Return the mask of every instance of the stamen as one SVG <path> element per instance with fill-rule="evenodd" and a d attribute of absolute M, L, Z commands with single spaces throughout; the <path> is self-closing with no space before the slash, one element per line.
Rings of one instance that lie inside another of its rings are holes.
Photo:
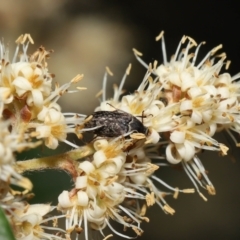
<path fill-rule="evenodd" d="M 140 228 L 140 224 L 141 222 L 135 217 L 130 213 L 131 212 L 122 206 L 120 204 L 118 207 L 130 217 L 137 223 L 138 223 L 138 228 Z"/>
<path fill-rule="evenodd" d="M 220 45 L 214 48 L 210 51 L 209 51 L 205 57 L 203 59 L 198 65 L 197 68 L 199 68 L 205 63 L 207 59 L 211 56 L 218 50 L 223 47 L 222 46 L 220 43 Z"/>
<path fill-rule="evenodd" d="M 88 115 L 73 112 L 66 112 L 62 114 L 65 116 L 77 117 L 81 116 L 79 117 L 84 117 L 84 118 Z"/>
<path fill-rule="evenodd" d="M 148 67 L 148 63 L 147 65 L 139 56 L 142 56 L 142 53 L 141 53 L 135 49 L 133 47 L 133 51 L 136 58 L 147 70 L 149 66 Z"/>
<path fill-rule="evenodd" d="M 189 41 L 186 49 L 184 52 L 184 56 L 182 60 L 181 70 L 184 70 L 182 69 L 186 68 L 187 63 L 188 61 L 187 62 L 188 56 L 188 52 L 191 46 L 191 41 Z"/>
<path fill-rule="evenodd" d="M 102 92 L 102 100 L 103 102 L 106 101 L 106 93 L 107 79 L 107 75 L 110 74 L 108 75 L 113 76 L 113 74 L 108 67 L 106 67 L 106 71 L 104 75 L 103 81 Z"/>
<path fill-rule="evenodd" d="M 231 132 L 230 130 L 226 129 L 226 131 L 234 142 L 237 147 L 239 144 L 234 136 Z"/>
<path fill-rule="evenodd" d="M 225 69 L 228 70 L 229 66 L 230 66 L 231 62 L 229 59 L 226 63 Z"/>
<path fill-rule="evenodd" d="M 188 36 L 187 35 L 188 40 L 194 45 L 192 46 L 197 46 L 197 45 L 196 41 L 192 38 Z"/>
<path fill-rule="evenodd" d="M 134 48 L 132 49 L 134 53 L 134 54 L 138 56 L 142 56 L 143 54 Z"/>
<path fill-rule="evenodd" d="M 100 97 L 103 93 L 103 92 L 102 88 L 95 96 L 96 98 Z"/>
<path fill-rule="evenodd" d="M 186 162 L 182 161 L 183 168 L 186 173 L 191 181 L 195 187 L 195 188 L 199 194 L 203 199 L 205 201 L 207 201 L 207 199 L 200 191 L 195 181 L 194 180 L 194 179 L 189 172 L 189 170 L 188 166 Z M 195 180 L 196 178 L 198 182 L 198 180 L 196 177 Z M 195 175 L 194 176 L 195 178 Z"/>
<path fill-rule="evenodd" d="M 197 155 L 195 155 L 193 159 L 201 173 L 204 177 L 208 184 L 208 185 L 213 187 L 213 185 L 209 179 L 206 174 L 205 169 Z"/>
<path fill-rule="evenodd" d="M 232 77 L 232 81 L 234 81 L 240 78 L 240 73 L 237 74 Z"/>
<path fill-rule="evenodd" d="M 175 192 L 176 190 L 176 188 L 174 188 L 169 185 L 154 175 L 152 175 L 151 178 L 155 180 L 167 188 Z M 188 193 L 194 193 L 194 189 L 178 189 L 179 192 Z"/>
<path fill-rule="evenodd" d="M 163 58 L 163 63 L 166 64 L 167 64 L 167 55 L 165 43 L 163 32 L 164 33 L 163 31 L 161 39 L 162 52 Z"/>
<path fill-rule="evenodd" d="M 108 66 L 106 68 L 107 73 L 111 76 L 113 76 L 113 74 Z"/>
<path fill-rule="evenodd" d="M 79 146 L 67 140 L 62 141 L 64 142 L 70 146 L 72 146 L 74 148 L 79 148 Z"/>
<path fill-rule="evenodd" d="M 117 235 L 124 238 L 130 239 L 134 239 L 136 237 L 130 237 L 126 235 L 120 233 L 113 228 L 107 219 L 105 219 L 105 221 L 108 227 Z"/>
<path fill-rule="evenodd" d="M 106 240 L 114 236 L 111 234 L 110 234 L 103 239 L 104 240 Z"/>
<path fill-rule="evenodd" d="M 114 99 L 117 99 L 118 100 L 122 91 L 122 89 L 124 85 L 126 78 L 130 73 L 131 68 L 131 64 L 129 64 L 128 68 L 127 68 L 125 73 L 122 79 L 118 90 L 118 94 L 116 95 Z"/>
<path fill-rule="evenodd" d="M 85 74 L 77 74 L 71 81 L 71 83 L 77 83 L 83 79 L 84 75 Z"/>
<path fill-rule="evenodd" d="M 196 59 L 201 46 L 207 43 L 203 41 L 203 42 L 200 43 L 197 47 L 194 54 L 194 57 L 191 64 L 192 67 L 195 65 Z"/>
<path fill-rule="evenodd" d="M 85 239 L 88 240 L 88 226 L 87 215 L 86 211 L 83 211 L 84 219 L 84 225 Z"/>
<path fill-rule="evenodd" d="M 183 43 L 183 39 L 185 39 L 185 36 L 183 36 L 179 43 L 176 51 L 174 55 L 173 61 L 175 62 L 177 58 L 181 47 Z"/>
<path fill-rule="evenodd" d="M 101 128 L 103 126 L 99 125 L 101 126 L 91 127 L 93 128 L 87 128 L 81 129 L 82 132 L 91 131 Z"/>

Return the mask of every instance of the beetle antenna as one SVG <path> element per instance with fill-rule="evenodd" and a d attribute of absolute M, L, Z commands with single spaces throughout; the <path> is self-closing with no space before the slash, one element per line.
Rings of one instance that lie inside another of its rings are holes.
<path fill-rule="evenodd" d="M 119 110 L 113 106 L 113 105 L 109 103 L 105 103 L 108 105 L 117 110 Z"/>
<path fill-rule="evenodd" d="M 128 113 L 120 109 L 118 109 L 109 103 L 105 103 L 109 105 L 117 111 L 123 112 L 124 113 Z"/>
<path fill-rule="evenodd" d="M 144 116 L 144 111 L 143 109 L 142 114 L 141 116 L 137 116 L 135 117 L 140 117 L 142 120 L 142 125 L 143 123 L 143 118 L 147 118 L 148 116 L 152 116 L 153 118 L 153 114 L 145 115 Z"/>

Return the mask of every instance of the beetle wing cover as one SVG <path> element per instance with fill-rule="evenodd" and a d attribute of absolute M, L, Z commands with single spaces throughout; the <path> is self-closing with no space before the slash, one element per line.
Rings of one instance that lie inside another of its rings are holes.
<path fill-rule="evenodd" d="M 133 131 L 145 134 L 146 133 L 146 129 L 142 123 L 135 117 L 130 114 L 123 111 L 116 110 L 114 111 L 101 111 L 95 112 L 92 114 L 92 118 L 86 123 L 85 122 L 85 127 L 90 128 L 96 127 L 99 126 L 99 128 L 94 130 L 94 132 L 97 136 L 106 137 L 117 137 L 125 134 L 131 131 Z"/>
<path fill-rule="evenodd" d="M 97 111 L 99 112 L 94 112 L 91 119 L 86 124 L 85 122 L 85 127 L 90 128 L 100 126 L 102 126 L 94 131 L 95 134 L 99 136 L 106 137 L 117 137 L 122 135 L 128 132 L 129 128 L 129 123 L 131 120 L 131 115 L 127 113 L 118 111 Z"/>

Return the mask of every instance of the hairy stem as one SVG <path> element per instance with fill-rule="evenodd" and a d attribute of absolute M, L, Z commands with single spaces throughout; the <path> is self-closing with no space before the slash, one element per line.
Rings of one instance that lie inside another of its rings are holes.
<path fill-rule="evenodd" d="M 77 160 L 79 160 L 91 155 L 94 153 L 94 149 L 93 149 L 92 145 L 86 145 L 70 151 L 69 151 L 65 153 L 47 157 L 40 158 L 36 158 L 24 161 L 18 161 L 16 164 L 16 169 L 18 173 L 23 173 L 27 171 L 32 171 L 48 169 L 57 169 L 64 170 L 68 172 L 74 177 L 76 174 L 76 168 L 78 164 Z"/>

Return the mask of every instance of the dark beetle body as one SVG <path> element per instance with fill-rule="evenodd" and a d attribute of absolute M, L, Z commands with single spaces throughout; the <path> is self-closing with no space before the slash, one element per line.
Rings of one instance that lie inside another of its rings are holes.
<path fill-rule="evenodd" d="M 147 134 L 148 130 L 138 119 L 130 114 L 123 111 L 117 110 L 113 111 L 99 111 L 95 112 L 91 115 L 92 117 L 89 121 L 85 123 L 85 127 L 87 128 L 91 128 L 95 127 L 100 126 L 99 128 L 94 130 L 94 132 L 97 136 L 104 137 L 117 137 L 123 135 L 132 131 L 144 134 Z"/>

